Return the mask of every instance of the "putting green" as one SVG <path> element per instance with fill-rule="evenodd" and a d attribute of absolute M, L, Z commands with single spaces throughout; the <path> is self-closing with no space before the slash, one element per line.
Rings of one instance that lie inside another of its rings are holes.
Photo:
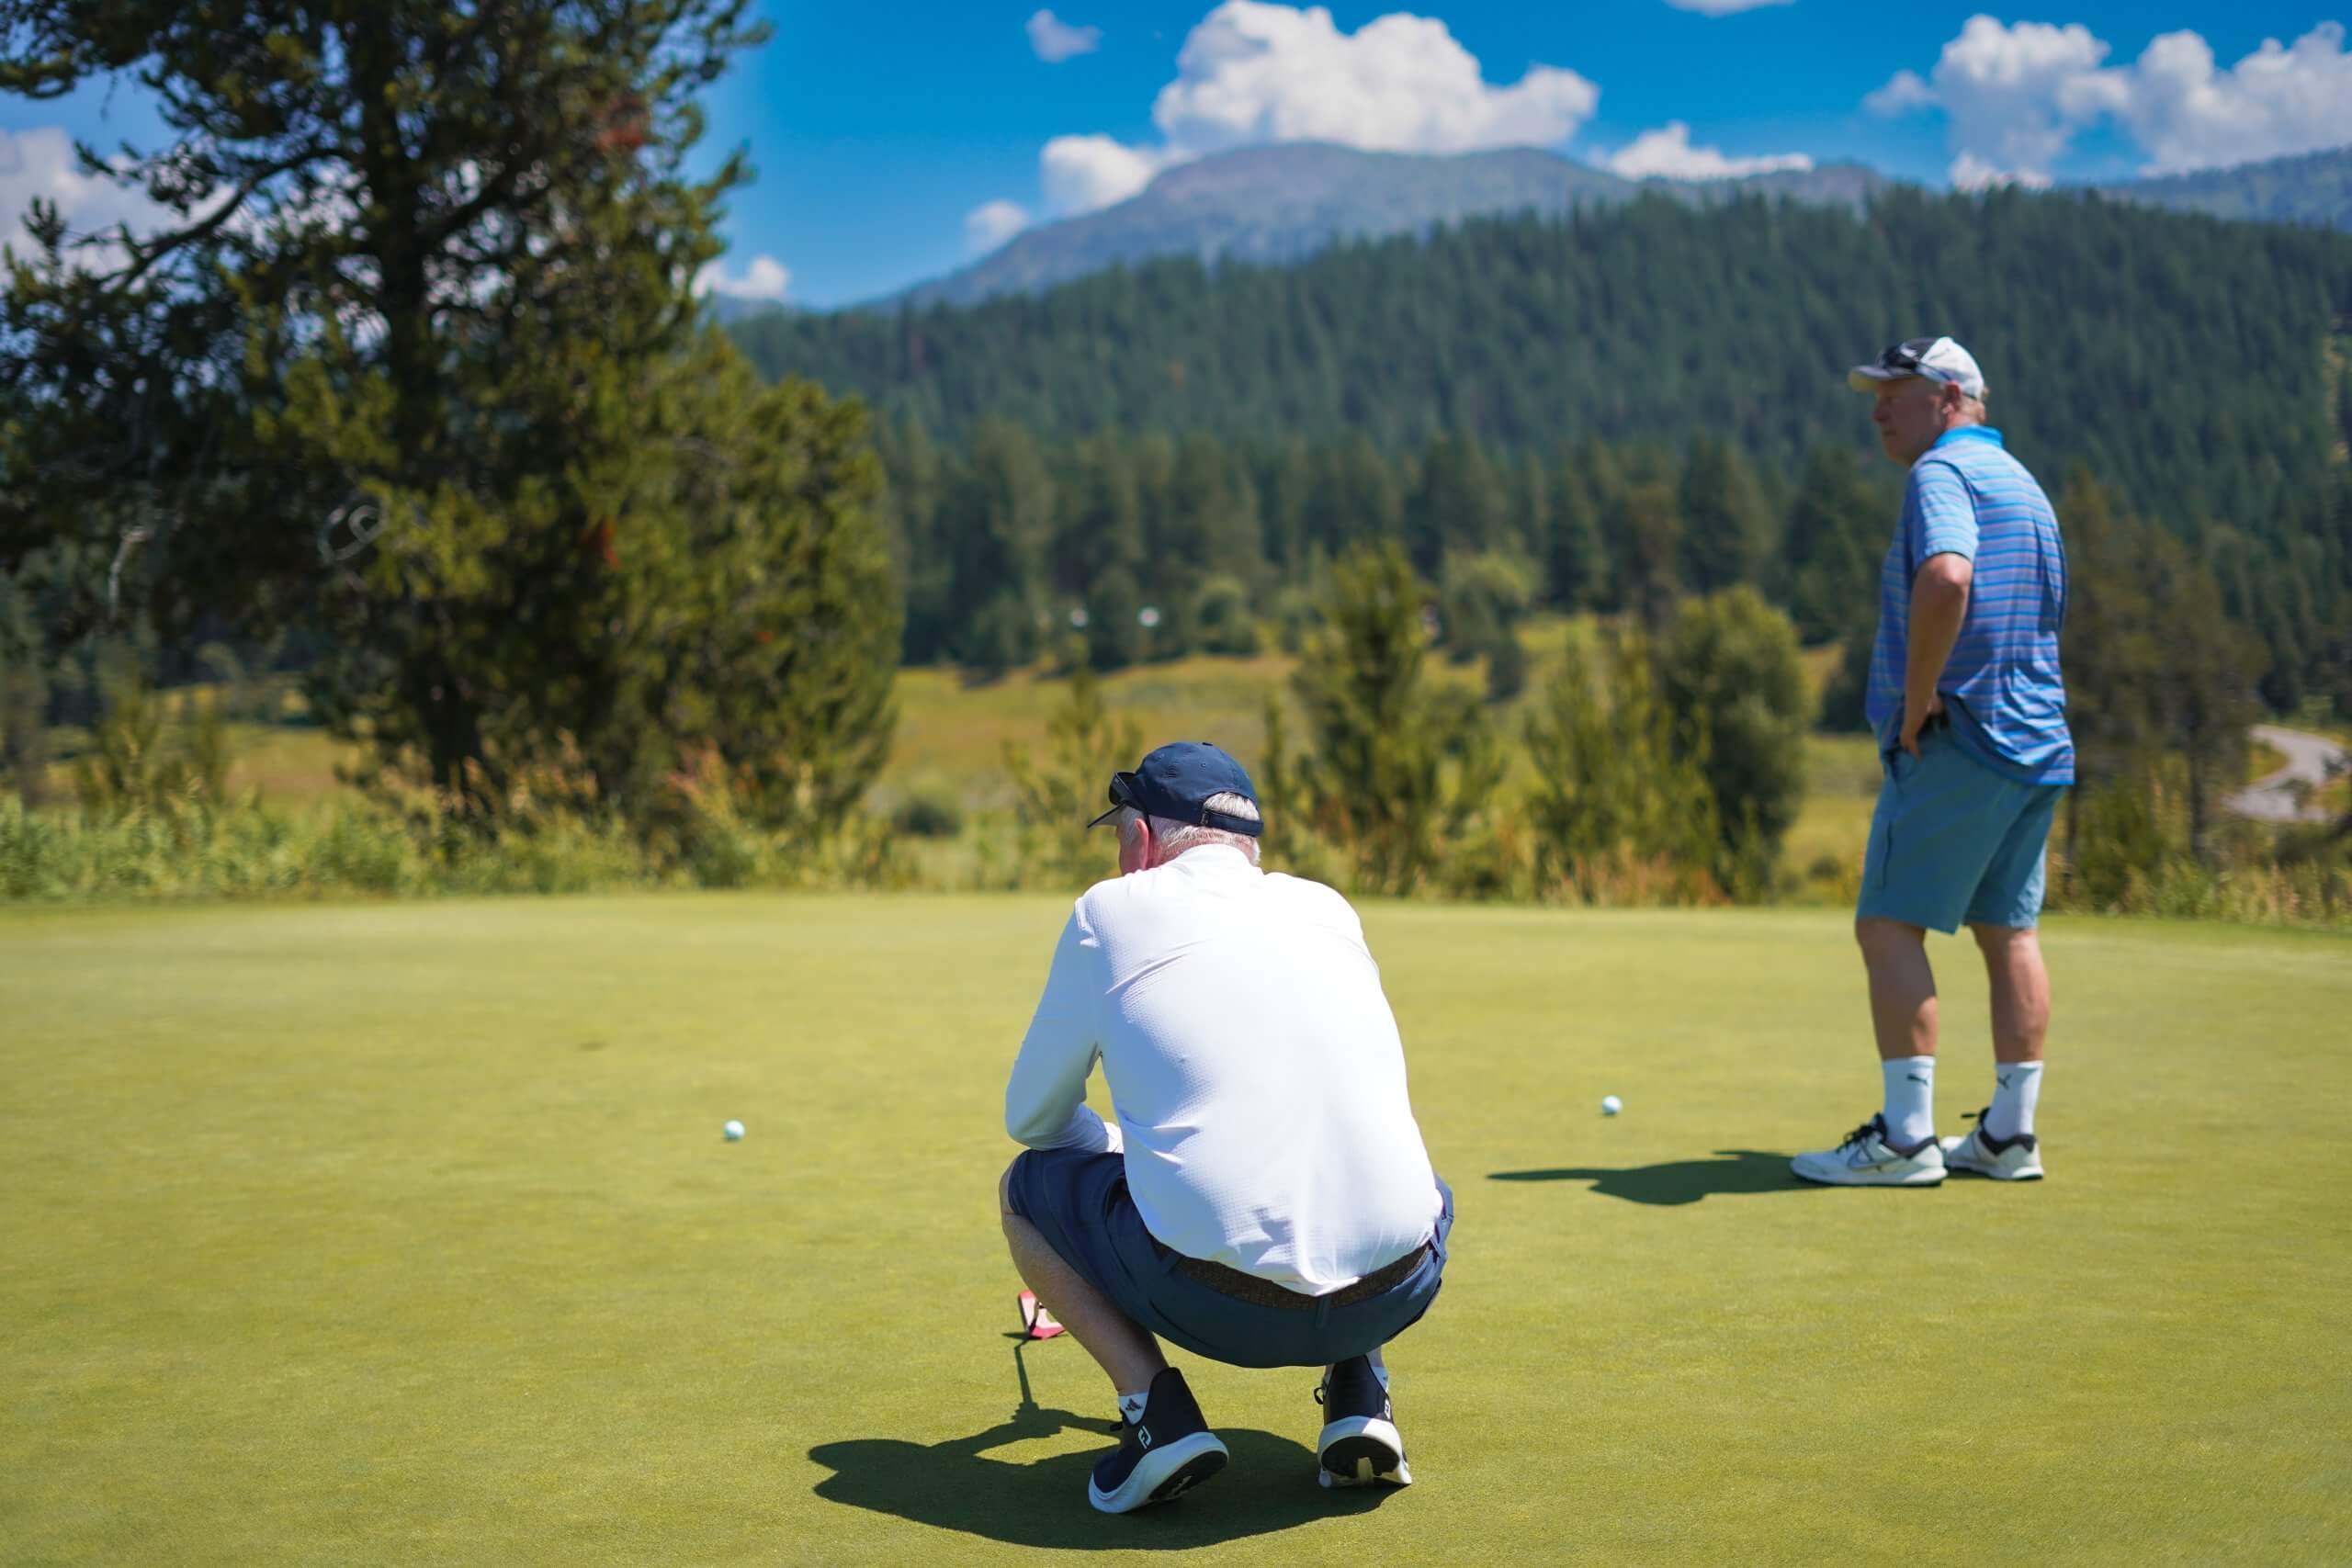
<path fill-rule="evenodd" d="M 1181 1549 L 1216 1562 L 1811 1562 L 1855 1554 L 1910 1562 L 2340 1562 L 2352 1558 L 2352 1212 L 2342 1111 L 2352 1096 L 2352 940 L 2304 934 L 2069 919 L 2049 931 L 2059 1011 L 2041 1122 L 2052 1180 L 1900 1192 L 1797 1189 L 1784 1161 L 1867 1116 L 1879 1090 L 1845 921 L 1824 913 L 1574 913 L 1375 906 L 1366 922 L 1404 1028 L 1419 1118 L 1461 1214 L 1447 1291 L 1393 1358 L 1418 1486 L 1376 1499 L 1314 1486 L 1312 1374 L 1187 1368 L 1236 1464 L 1182 1503 L 1126 1519 L 1093 1516 L 1081 1485 L 1111 1406 L 1100 1376 L 1068 1340 L 1014 1350 L 1014 1291 L 992 1210 L 1002 1078 L 1066 905 L 1046 898 L 695 897 L 0 915 L 0 1556 L 13 1563 L 1036 1562 L 1064 1551 Z M 1949 993 L 1939 1118 L 1952 1132 L 1990 1087 L 1981 979 L 1964 943 L 1937 942 Z"/>

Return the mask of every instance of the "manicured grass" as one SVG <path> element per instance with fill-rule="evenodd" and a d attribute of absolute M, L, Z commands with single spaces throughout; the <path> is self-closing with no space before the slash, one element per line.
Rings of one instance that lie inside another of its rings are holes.
<path fill-rule="evenodd" d="M 1106 1385 L 1067 1340 L 1012 1354 L 1012 1277 L 992 1217 L 1002 1077 L 1066 905 L 1049 898 L 695 897 L 0 914 L 0 1554 L 12 1563 L 1017 1563 L 1125 1548 L 1224 1563 L 2034 1562 L 2336 1563 L 2352 1557 L 2352 1460 L 2343 1367 L 2352 1360 L 2352 1222 L 2339 1113 L 2351 1091 L 2352 940 L 2300 933 L 2062 919 L 2048 933 L 2060 1010 L 2041 1119 L 2052 1180 L 1889 1192 L 1797 1189 L 1784 1160 L 1860 1121 L 1879 1094 L 1844 916 L 1837 912 L 1580 913 L 1375 905 L 1366 923 L 1406 1034 L 1419 1117 L 1461 1213 L 1446 1292 L 1396 1351 L 1396 1393 L 1419 1484 L 1378 1499 L 1314 1486 L 1312 1373 L 1189 1370 L 1237 1465 L 1179 1505 L 1118 1520 L 1088 1510 L 1081 1480 L 1109 1410 Z M 1939 1107 L 1947 1131 L 1985 1097 L 1984 1005 L 1965 944 L 1939 941 L 1950 1035 Z"/>

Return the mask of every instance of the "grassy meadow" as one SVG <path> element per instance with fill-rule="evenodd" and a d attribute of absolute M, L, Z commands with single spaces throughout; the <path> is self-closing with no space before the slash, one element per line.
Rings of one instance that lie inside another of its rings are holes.
<path fill-rule="evenodd" d="M 871 809 L 886 817 L 914 796 L 945 804 L 963 818 L 963 829 L 944 840 L 903 842 L 923 886 L 949 889 L 986 886 L 984 838 L 1009 826 L 1017 795 L 1004 755 L 1008 744 L 1047 754 L 1049 719 L 1067 700 L 1068 681 L 1040 664 L 981 683 L 944 667 L 901 669 L 896 679 L 897 724 L 890 758 L 867 798 Z M 1114 722 L 1133 722 L 1146 748 L 1174 738 L 1214 739 L 1254 768 L 1263 755 L 1265 704 L 1270 695 L 1288 705 L 1294 656 L 1271 651 L 1250 659 L 1201 656 L 1131 668 L 1103 677 L 1101 690 Z M 1867 736 L 1816 734 L 1808 740 L 1806 801 L 1782 848 L 1782 867 L 1792 902 L 1849 903 L 1880 777 L 1877 760 Z M 273 687 L 242 694 L 241 711 L 274 708 L 285 722 L 238 719 L 228 726 L 230 794 L 301 815 L 325 813 L 349 794 L 341 773 L 359 759 L 356 749 L 306 723 L 290 679 L 278 678 Z M 1519 696 L 1489 709 L 1516 759 L 1505 793 L 1522 792 L 1533 782 L 1521 740 L 1526 716 L 1564 652 L 1573 623 L 1554 616 L 1532 618 L 1521 630 L 1531 655 L 1530 684 Z M 53 738 L 49 789 L 53 802 L 74 800 L 73 759 L 89 744 L 83 732 L 61 728 Z M 1485 664 L 1430 658 L 1431 679 L 1483 691 Z M 1804 656 L 1815 690 L 1832 672 L 1838 650 L 1823 647 Z M 201 686 L 166 695 L 167 710 L 186 716 Z M 1294 749 L 1308 739 L 1294 727 Z"/>
<path fill-rule="evenodd" d="M 1012 1276 L 991 1215 L 1002 1078 L 1066 905 L 1051 897 L 701 896 L 0 912 L 0 1559 L 13 1564 L 1022 1563 L 1186 1551 L 1200 1562 L 1799 1563 L 1897 1552 L 1907 1562 L 2338 1563 L 2352 1558 L 2352 1213 L 2338 1111 L 2351 1094 L 2352 938 L 2314 933 L 2062 918 L 2048 930 L 2059 1008 L 2041 1120 L 2052 1179 L 1904 1192 L 1798 1189 L 1784 1162 L 1864 1118 L 1879 1093 L 1844 917 L 1834 911 L 1581 912 L 1372 904 L 1366 925 L 1406 1035 L 1418 1115 L 1461 1214 L 1446 1292 L 1395 1354 L 1398 1406 L 1419 1484 L 1379 1498 L 1315 1487 L 1313 1373 L 1188 1370 L 1236 1465 L 1180 1504 L 1125 1519 L 1092 1515 L 1081 1478 L 1106 1438 L 1107 1388 L 1069 1341 L 1015 1350 Z M 1984 1002 L 1964 943 L 1936 940 L 1949 1023 L 1938 1114 L 1947 1131 L 1985 1098 Z"/>

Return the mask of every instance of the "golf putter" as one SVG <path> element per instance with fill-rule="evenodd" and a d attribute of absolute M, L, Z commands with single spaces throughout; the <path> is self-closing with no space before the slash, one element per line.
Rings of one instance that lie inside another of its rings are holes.
<path fill-rule="evenodd" d="M 1063 1335 L 1068 1330 L 1056 1320 L 1032 1292 L 1023 1290 L 1017 1296 L 1017 1304 L 1023 1333 L 1031 1340 L 1046 1340 Z"/>

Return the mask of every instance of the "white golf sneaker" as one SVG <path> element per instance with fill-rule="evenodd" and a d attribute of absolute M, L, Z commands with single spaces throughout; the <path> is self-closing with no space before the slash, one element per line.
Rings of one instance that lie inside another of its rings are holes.
<path fill-rule="evenodd" d="M 1984 1122 L 1986 1111 L 1981 1111 L 1973 1117 L 1976 1124 L 1967 1134 L 1940 1140 L 1944 1161 L 1949 1169 L 1975 1174 L 2000 1180 L 2038 1180 L 2045 1176 L 2035 1134 L 2022 1133 L 2009 1139 L 1996 1139 L 1985 1132 Z"/>
<path fill-rule="evenodd" d="M 1851 1134 L 1835 1149 L 1800 1154 L 1792 1162 L 1792 1169 L 1798 1178 L 1817 1183 L 1841 1185 L 1931 1186 L 1940 1183 L 1947 1175 L 1943 1148 L 1932 1135 L 1911 1146 L 1902 1147 L 1890 1143 L 1883 1115 L 1876 1115 Z"/>

